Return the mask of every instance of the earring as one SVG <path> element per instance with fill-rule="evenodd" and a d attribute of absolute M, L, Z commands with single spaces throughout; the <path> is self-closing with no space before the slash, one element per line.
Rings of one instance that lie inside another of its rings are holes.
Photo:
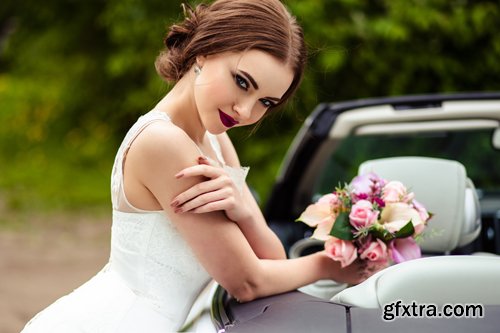
<path fill-rule="evenodd" d="M 201 72 L 201 68 L 197 65 L 195 65 L 194 68 L 194 72 L 197 77 Z"/>

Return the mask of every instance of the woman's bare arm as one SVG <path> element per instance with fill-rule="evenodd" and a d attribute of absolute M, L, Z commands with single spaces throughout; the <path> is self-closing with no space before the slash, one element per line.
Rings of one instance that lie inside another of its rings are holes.
<path fill-rule="evenodd" d="M 191 177 L 184 179 L 175 179 L 175 173 L 195 163 L 199 154 L 196 148 L 187 136 L 179 129 L 168 123 L 156 123 L 149 126 L 133 143 L 127 157 L 127 173 L 151 192 L 209 274 L 234 296 L 242 301 L 246 301 L 265 296 L 292 290 L 320 279 L 333 278 L 339 281 L 360 282 L 361 275 L 356 266 L 341 270 L 339 264 L 326 257 L 323 252 L 292 260 L 281 259 L 275 260 L 259 259 L 248 240 L 237 224 L 229 220 L 222 211 L 200 214 L 191 213 L 175 214 L 170 204 L 172 198 L 204 179 Z"/>
<path fill-rule="evenodd" d="M 286 254 L 281 242 L 277 236 L 268 226 L 259 206 L 256 201 L 246 183 L 243 185 L 243 197 L 245 204 L 249 205 L 252 212 L 252 218 L 248 221 L 243 221 L 238 224 L 252 247 L 259 258 L 264 259 L 286 259 Z M 220 144 L 223 156 L 226 163 L 233 167 L 241 167 L 240 162 L 235 149 L 227 133 L 223 133 L 217 137 Z"/>

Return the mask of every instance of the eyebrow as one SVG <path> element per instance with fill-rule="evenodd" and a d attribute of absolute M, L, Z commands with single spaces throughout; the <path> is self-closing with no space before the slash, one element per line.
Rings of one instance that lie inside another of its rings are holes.
<path fill-rule="evenodd" d="M 248 73 L 242 70 L 239 71 L 250 81 L 250 82 L 256 91 L 257 90 L 259 89 L 259 87 L 257 83 L 252 76 Z M 272 97 L 266 97 L 267 99 L 272 100 L 278 102 L 282 101 L 281 100 L 280 98 Z"/>

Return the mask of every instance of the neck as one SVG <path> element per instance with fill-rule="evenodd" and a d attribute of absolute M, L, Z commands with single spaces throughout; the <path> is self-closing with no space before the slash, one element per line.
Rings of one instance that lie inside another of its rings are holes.
<path fill-rule="evenodd" d="M 161 101 L 157 104 L 156 109 L 166 113 L 171 119 L 174 124 L 185 131 L 190 138 L 197 144 L 200 145 L 203 141 L 206 131 L 200 119 L 194 98 L 194 92 L 193 85 L 194 75 L 190 71 L 181 78 Z"/>

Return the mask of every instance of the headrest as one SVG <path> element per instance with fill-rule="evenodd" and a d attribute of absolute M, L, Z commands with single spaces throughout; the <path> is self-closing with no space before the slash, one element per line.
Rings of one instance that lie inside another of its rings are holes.
<path fill-rule="evenodd" d="M 394 157 L 366 161 L 360 165 L 358 175 L 374 172 L 386 180 L 397 180 L 402 182 L 410 191 L 414 192 L 416 200 L 423 204 L 429 212 L 434 214 L 426 229 L 423 241 L 420 244 L 424 252 L 446 252 L 467 244 L 473 241 L 479 233 L 481 228 L 480 209 L 476 191 L 472 181 L 467 178 L 465 167 L 457 161 L 425 157 Z"/>

